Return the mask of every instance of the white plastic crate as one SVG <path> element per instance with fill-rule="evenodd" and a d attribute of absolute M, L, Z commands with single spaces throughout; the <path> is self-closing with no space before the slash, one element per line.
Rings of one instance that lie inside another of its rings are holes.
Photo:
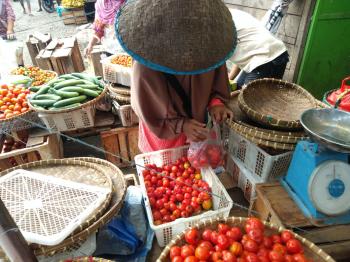
<path fill-rule="evenodd" d="M 113 58 L 121 54 L 116 54 L 111 56 L 110 56 L 101 60 L 103 71 L 103 76 L 104 80 L 109 82 L 111 83 L 115 83 L 120 84 L 126 86 L 131 86 L 131 82 L 132 68 L 116 64 L 112 64 L 111 61 Z"/>
<path fill-rule="evenodd" d="M 120 119 L 124 127 L 129 127 L 135 125 L 140 121 L 130 105 L 119 105 L 119 104 L 116 100 L 112 101 L 113 106 L 117 112 Z"/>
<path fill-rule="evenodd" d="M 182 232 L 186 229 L 205 219 L 216 218 L 222 217 L 223 218 L 228 217 L 233 204 L 232 200 L 224 187 L 211 168 L 201 170 L 202 178 L 204 180 L 208 183 L 212 190 L 213 196 L 213 210 L 207 211 L 199 215 L 186 218 L 180 218 L 172 222 L 157 226 L 153 224 L 153 218 L 150 204 L 147 195 L 142 174 L 143 167 L 148 164 L 156 164 L 157 166 L 161 166 L 165 164 L 171 164 L 180 158 L 187 155 L 188 147 L 186 146 L 172 149 L 157 151 L 149 153 L 138 155 L 135 158 L 135 162 L 140 183 L 143 192 L 147 216 L 151 227 L 154 231 L 156 235 L 158 244 L 162 247 L 169 243 L 173 237 Z"/>
<path fill-rule="evenodd" d="M 230 154 L 236 158 L 262 182 L 267 182 L 274 181 L 278 180 L 281 176 L 285 175 L 288 169 L 292 156 L 293 152 L 286 152 L 281 154 L 275 155 L 271 155 L 265 151 L 255 144 L 244 138 L 235 132 L 234 130 L 230 129 L 228 143 L 228 150 Z"/>

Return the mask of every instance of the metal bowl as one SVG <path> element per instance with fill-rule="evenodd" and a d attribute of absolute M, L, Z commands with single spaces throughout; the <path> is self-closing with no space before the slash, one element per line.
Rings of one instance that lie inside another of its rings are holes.
<path fill-rule="evenodd" d="M 304 112 L 301 117 L 300 121 L 305 130 L 313 141 L 318 143 L 334 151 L 346 153 L 350 153 L 350 113 L 343 111 L 335 109 L 309 109 Z"/>

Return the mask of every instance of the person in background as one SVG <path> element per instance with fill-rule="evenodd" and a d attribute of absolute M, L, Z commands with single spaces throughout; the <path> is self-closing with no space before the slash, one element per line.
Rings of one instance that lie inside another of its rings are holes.
<path fill-rule="evenodd" d="M 27 4 L 28 12 L 29 15 L 32 16 L 31 9 L 31 5 L 30 0 L 25 0 Z M 27 14 L 24 4 L 24 0 L 19 0 L 21 5 L 23 9 L 23 13 L 26 14 Z M 41 7 L 41 2 L 42 1 L 38 0 L 40 4 L 40 9 Z"/>
<path fill-rule="evenodd" d="M 14 29 L 15 15 L 10 2 L 9 0 L 0 0 L 0 36 L 2 39 L 13 40 L 15 39 Z"/>
<path fill-rule="evenodd" d="M 238 10 L 231 9 L 230 11 L 237 30 L 237 34 L 238 40 L 237 47 L 233 55 L 229 60 L 233 63 L 229 76 L 230 80 L 234 80 L 241 70 L 243 71 L 237 80 L 237 86 L 239 90 L 242 86 L 256 79 L 265 78 L 271 78 L 282 79 L 287 64 L 289 60 L 289 56 L 286 48 L 283 42 L 275 37 L 266 29 L 262 23 L 248 13 Z"/>
<path fill-rule="evenodd" d="M 97 0 L 95 4 L 95 20 L 93 24 L 94 34 L 90 40 L 88 46 L 85 48 L 84 53 L 85 56 L 90 56 L 94 45 L 101 42 L 104 47 L 105 51 L 110 54 L 114 54 L 117 50 L 117 46 L 118 42 L 115 37 L 114 26 L 115 17 L 117 12 L 124 2 L 126 0 Z"/>
<path fill-rule="evenodd" d="M 230 96 L 228 82 L 228 75 L 225 62 L 233 53 L 236 43 L 236 34 L 230 12 L 221 0 L 139 0 L 137 1 L 128 1 L 120 11 L 116 26 L 116 35 L 122 47 L 134 59 L 131 90 L 131 105 L 139 119 L 139 147 L 142 152 L 148 152 L 182 146 L 189 140 L 195 142 L 205 140 L 208 133 L 206 126 L 208 110 L 214 122 L 220 123 L 234 114 L 224 105 Z"/>

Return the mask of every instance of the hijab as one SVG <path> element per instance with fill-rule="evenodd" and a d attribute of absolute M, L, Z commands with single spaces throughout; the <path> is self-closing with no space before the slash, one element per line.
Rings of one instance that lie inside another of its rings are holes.
<path fill-rule="evenodd" d="M 110 25 L 114 23 L 114 20 L 117 12 L 125 0 L 97 0 L 95 6 L 96 13 L 97 17 L 103 24 L 107 24 Z"/>

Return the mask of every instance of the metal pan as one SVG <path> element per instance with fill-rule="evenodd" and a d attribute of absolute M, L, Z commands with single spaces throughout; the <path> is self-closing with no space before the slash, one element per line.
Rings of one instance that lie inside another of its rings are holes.
<path fill-rule="evenodd" d="M 313 141 L 318 143 L 334 151 L 346 153 L 350 153 L 350 113 L 343 111 L 335 109 L 309 109 L 304 112 L 301 117 L 300 121 L 305 130 Z"/>

